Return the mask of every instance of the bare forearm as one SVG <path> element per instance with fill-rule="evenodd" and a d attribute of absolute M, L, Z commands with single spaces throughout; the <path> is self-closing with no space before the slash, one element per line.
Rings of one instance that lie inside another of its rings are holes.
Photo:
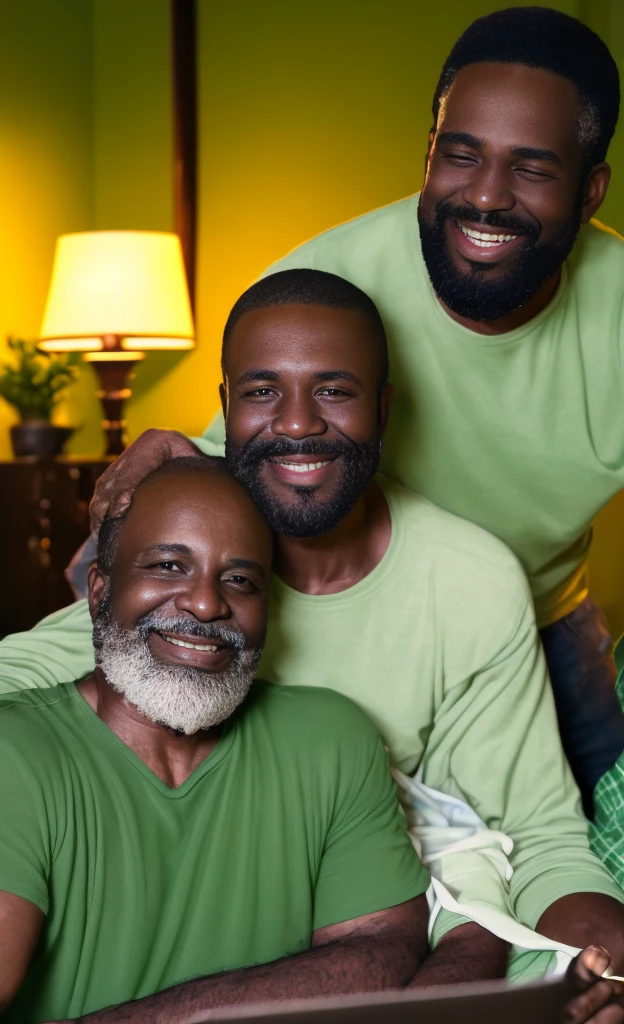
<path fill-rule="evenodd" d="M 147 998 L 94 1013 L 80 1019 L 80 1024 L 194 1024 L 210 1015 L 210 1011 L 220 1007 L 326 995 L 383 990 L 406 986 L 418 965 L 418 949 L 403 936 L 397 937 L 361 937 L 313 949 L 303 954 L 261 966 L 186 982 Z"/>
<path fill-rule="evenodd" d="M 425 988 L 440 985 L 456 984 L 491 980 L 505 977 L 507 966 L 509 945 L 475 923 L 466 923 L 459 926 L 446 934 L 431 953 L 410 983 L 409 988 Z"/>
<path fill-rule="evenodd" d="M 595 944 L 601 945 L 609 952 L 611 959 L 611 970 L 620 975 L 624 970 L 624 906 L 614 899 L 606 895 L 590 893 L 578 893 L 560 898 L 546 910 L 538 922 L 536 930 L 540 933 L 556 940 L 582 948 Z"/>

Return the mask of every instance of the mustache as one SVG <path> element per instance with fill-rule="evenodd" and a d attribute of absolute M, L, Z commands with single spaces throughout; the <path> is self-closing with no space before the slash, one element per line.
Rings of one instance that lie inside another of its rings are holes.
<path fill-rule="evenodd" d="M 183 617 L 163 617 L 151 611 L 137 622 L 136 631 L 145 641 L 151 632 L 165 632 L 207 641 L 215 640 L 238 651 L 244 650 L 246 645 L 245 638 L 241 632 L 218 622 L 212 622 L 204 623 Z"/>
<path fill-rule="evenodd" d="M 260 461 L 272 458 L 293 455 L 316 456 L 324 456 L 336 458 L 352 455 L 357 449 L 357 444 L 346 440 L 326 440 L 309 438 L 299 441 L 286 437 L 271 439 L 253 439 L 243 446 L 237 454 L 245 460 Z"/>
<path fill-rule="evenodd" d="M 450 219 L 467 222 L 485 228 L 494 228 L 509 234 L 524 235 L 529 241 L 536 242 L 541 234 L 541 224 L 537 221 L 526 218 L 504 211 L 479 212 L 473 206 L 458 204 L 454 204 L 447 200 L 443 200 L 435 208 L 436 223 L 441 226 L 445 220 Z"/>

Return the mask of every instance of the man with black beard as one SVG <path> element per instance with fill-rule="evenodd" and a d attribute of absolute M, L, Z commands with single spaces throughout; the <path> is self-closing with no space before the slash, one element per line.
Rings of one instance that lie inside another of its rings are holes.
<path fill-rule="evenodd" d="M 624 247 L 619 237 L 592 220 L 604 197 L 611 172 L 605 160 L 619 112 L 619 72 L 607 48 L 591 30 L 565 14 L 546 8 L 518 7 L 492 14 L 471 24 L 449 55 L 436 88 L 425 180 L 420 194 L 360 217 L 304 244 L 267 271 L 306 266 L 331 271 L 353 282 L 374 299 L 386 326 L 396 396 L 381 463 L 388 475 L 432 501 L 496 534 L 516 553 L 529 579 L 556 701 L 562 739 L 589 814 L 593 786 L 624 749 L 624 721 L 615 696 L 611 641 L 601 612 L 588 595 L 587 567 L 593 516 L 624 486 L 624 377 L 622 370 L 624 287 Z M 224 441 L 221 419 L 204 436 L 215 445 Z"/>
<path fill-rule="evenodd" d="M 76 1020 L 83 1024 L 168 1022 L 190 1024 L 226 1006 L 406 986 L 427 954 L 427 887 L 430 880 L 405 831 L 385 753 L 374 726 L 356 706 L 336 693 L 252 683 L 264 640 L 271 561 L 271 533 L 247 495 L 217 459 L 175 459 L 140 484 L 126 513 L 103 524 L 88 584 L 96 667 L 86 678 L 47 690 L 29 690 L 0 700 L 0 1015 L 7 1024 Z"/>

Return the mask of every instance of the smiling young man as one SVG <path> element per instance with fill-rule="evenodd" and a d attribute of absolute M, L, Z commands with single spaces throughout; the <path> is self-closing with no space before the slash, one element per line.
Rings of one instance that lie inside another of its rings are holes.
<path fill-rule="evenodd" d="M 249 498 L 218 461 L 199 458 L 173 461 L 139 485 L 128 512 L 103 524 L 97 561 L 90 569 L 90 598 L 96 668 L 87 678 L 48 690 L 30 690 L 0 700 L 0 1009 L 2 1021 L 25 1024 L 72 1019 L 84 1024 L 191 1023 L 227 1005 L 405 986 L 427 954 L 427 887 L 429 879 L 407 836 L 383 747 L 371 723 L 353 704 L 333 692 L 251 684 L 264 641 L 271 549 L 270 532 Z"/>
<path fill-rule="evenodd" d="M 575 19 L 546 7 L 517 7 L 479 18 L 459 39 L 444 66 L 435 95 L 426 176 L 421 193 L 340 226 L 303 245 L 270 269 L 310 267 L 333 272 L 357 284 L 376 301 L 387 331 L 396 397 L 382 456 L 382 468 L 400 483 L 500 537 L 517 555 L 529 579 L 554 692 L 563 742 L 589 811 L 594 784 L 624 750 L 624 720 L 615 696 L 611 642 L 601 613 L 588 596 L 587 566 L 593 517 L 624 484 L 624 377 L 622 370 L 624 287 L 624 246 L 620 238 L 592 220 L 606 192 L 610 172 L 605 160 L 619 111 L 618 67 L 599 37 Z M 221 420 L 205 436 L 222 444 Z"/>
<path fill-rule="evenodd" d="M 624 918 L 618 889 L 591 853 L 575 787 L 558 738 L 553 703 L 526 580 L 515 558 L 499 541 L 383 477 L 375 476 L 391 398 L 384 327 L 373 303 L 359 289 L 332 274 L 304 269 L 278 273 L 253 285 L 234 306 L 224 332 L 222 396 L 226 412 L 228 464 L 277 533 L 267 641 L 258 674 L 273 683 L 330 687 L 356 700 L 378 726 L 397 766 L 409 775 L 421 767 L 425 784 L 470 802 L 488 827 L 513 838 L 511 888 L 494 884 L 494 904 L 557 941 L 579 946 L 598 941 L 609 949 L 616 967 L 624 966 Z M 92 668 L 87 602 L 80 602 L 0 644 L 0 685 L 7 690 L 27 686 L 52 686 Z M 415 977 L 414 986 L 491 978 L 506 973 L 507 946 L 470 920 L 442 911 L 434 924 L 435 951 Z M 196 451 L 182 434 L 149 431 L 110 467 L 98 491 L 97 510 L 120 514 L 143 475 L 173 456 Z M 493 892 L 480 866 L 464 879 L 462 902 L 488 905 Z M 549 953 L 513 958 L 512 977 L 537 976 L 549 966 Z"/>

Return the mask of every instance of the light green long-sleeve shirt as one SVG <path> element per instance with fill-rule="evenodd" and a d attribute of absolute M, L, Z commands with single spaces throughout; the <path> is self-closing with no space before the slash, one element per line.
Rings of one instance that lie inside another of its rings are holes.
<path fill-rule="evenodd" d="M 388 335 L 391 380 L 396 390 L 382 457 L 382 470 L 399 482 L 446 509 L 477 524 L 502 539 L 518 557 L 528 577 L 540 628 L 568 614 L 587 594 L 587 561 L 591 540 L 591 522 L 599 511 L 624 485 L 624 240 L 596 222 L 584 226 L 564 267 L 559 290 L 546 309 L 522 327 L 499 336 L 480 336 L 452 320 L 435 297 L 421 253 L 415 195 L 340 225 L 301 245 L 265 273 L 296 267 L 313 267 L 343 276 L 368 293 L 379 307 Z"/>
<path fill-rule="evenodd" d="M 519 920 L 533 927 L 549 904 L 571 892 L 592 891 L 623 898 L 619 889 L 589 849 L 586 822 L 580 810 L 578 793 L 560 745 L 552 696 L 526 579 L 514 556 L 496 538 L 381 477 L 393 522 L 389 548 L 378 566 L 354 587 L 335 595 L 311 596 L 296 592 L 277 579 L 273 580 L 267 643 L 258 675 L 272 682 L 333 688 L 356 701 L 376 723 L 399 769 L 412 774 L 423 761 L 425 784 L 468 801 L 490 828 L 507 833 L 514 841 L 511 905 Z M 9 637 L 0 644 L 0 693 L 29 686 L 50 686 L 85 674 L 94 667 L 89 616 L 84 600 L 49 617 L 29 632 Z M 481 894 L 468 886 L 463 898 L 478 900 Z"/>

